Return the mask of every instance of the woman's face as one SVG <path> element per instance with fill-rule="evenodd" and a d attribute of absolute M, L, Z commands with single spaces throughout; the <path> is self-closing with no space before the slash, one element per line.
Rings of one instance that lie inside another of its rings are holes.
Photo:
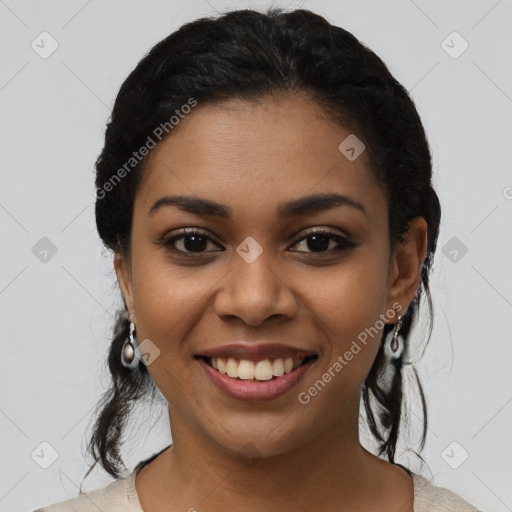
<path fill-rule="evenodd" d="M 129 311 L 134 315 L 141 352 L 146 353 L 148 370 L 168 402 L 173 433 L 186 429 L 198 438 L 239 453 L 248 443 L 267 456 L 299 447 L 326 432 L 356 427 L 361 387 L 377 353 L 384 323 L 395 323 L 395 311 L 404 313 L 416 290 L 425 253 L 424 234 L 400 254 L 390 254 L 386 195 L 371 175 L 367 153 L 342 152 L 339 147 L 350 133 L 321 113 L 320 107 L 304 95 L 272 98 L 256 103 L 234 100 L 215 105 L 198 105 L 152 152 L 134 204 L 131 259 L 126 261 L 116 254 L 115 266 Z M 305 367 L 280 375 L 288 357 L 309 355 Z M 219 346 L 222 362 L 200 358 Z M 308 201 L 312 196 L 339 195 L 339 201 Z M 168 196 L 184 196 L 180 204 L 158 200 Z M 220 374 L 224 362 L 232 376 Z M 272 344 L 282 345 L 279 350 L 264 351 Z M 249 380 L 254 371 L 262 380 Z M 244 379 L 235 378 L 237 367 Z"/>

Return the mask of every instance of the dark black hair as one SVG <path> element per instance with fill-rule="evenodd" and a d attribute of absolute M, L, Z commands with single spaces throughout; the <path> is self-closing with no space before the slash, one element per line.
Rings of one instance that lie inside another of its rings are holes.
<path fill-rule="evenodd" d="M 364 142 L 376 178 L 386 192 L 389 215 L 389 238 L 391 249 L 402 240 L 411 220 L 422 216 L 428 224 L 428 245 L 417 293 L 404 316 L 401 333 L 406 341 L 417 316 L 422 295 L 427 294 L 431 337 L 433 315 L 429 284 L 429 275 L 437 242 L 441 212 L 438 198 L 432 186 L 432 167 L 430 150 L 420 118 L 407 90 L 393 77 L 381 59 L 349 32 L 331 24 L 321 16 L 306 10 L 284 11 L 280 9 L 270 9 L 265 13 L 249 10 L 232 11 L 215 18 L 204 18 L 188 23 L 155 45 L 142 59 L 121 86 L 106 130 L 104 146 L 96 162 L 96 220 L 98 232 L 106 247 L 129 258 L 134 198 L 148 158 L 133 161 L 134 152 L 155 138 L 158 126 L 167 126 L 166 133 L 172 134 L 171 117 L 192 100 L 200 104 L 235 98 L 251 101 L 271 95 L 299 92 L 307 93 L 321 109 Z M 107 362 L 113 383 L 96 407 L 97 419 L 87 448 L 95 460 L 87 475 L 98 462 L 113 478 L 119 478 L 123 462 L 120 452 L 123 433 L 131 411 L 141 397 L 155 396 L 156 387 L 144 363 L 140 362 L 135 372 L 123 367 L 119 359 L 123 342 L 128 335 L 130 320 L 126 311 L 119 311 Z M 390 390 L 381 383 L 385 360 L 382 341 L 394 326 L 386 323 L 378 354 L 364 384 L 362 392 L 369 427 L 379 444 L 379 455 L 385 454 L 393 464 L 402 411 L 402 358 L 398 359 Z M 427 426 L 427 409 L 420 381 L 414 369 L 423 409 L 423 430 L 420 450 L 424 448 Z M 371 399 L 377 402 L 379 412 L 373 412 Z"/>

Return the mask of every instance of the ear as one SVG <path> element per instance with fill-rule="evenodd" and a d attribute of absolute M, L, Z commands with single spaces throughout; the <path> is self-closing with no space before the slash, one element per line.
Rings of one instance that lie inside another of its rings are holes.
<path fill-rule="evenodd" d="M 423 217 L 415 217 L 409 224 L 408 232 L 404 234 L 404 241 L 396 245 L 396 247 L 391 259 L 388 284 L 388 308 L 395 309 L 391 306 L 396 303 L 400 304 L 402 309 L 398 311 L 403 315 L 407 310 L 417 291 L 420 283 L 422 266 L 427 253 L 427 223 Z"/>
<path fill-rule="evenodd" d="M 114 256 L 114 266 L 115 270 L 126 307 L 131 317 L 134 318 L 135 309 L 134 307 L 133 290 L 130 264 L 120 253 L 116 252 Z"/>

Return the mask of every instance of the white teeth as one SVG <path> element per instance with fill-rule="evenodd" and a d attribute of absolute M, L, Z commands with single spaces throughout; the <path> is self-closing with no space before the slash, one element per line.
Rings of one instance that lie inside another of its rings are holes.
<path fill-rule="evenodd" d="M 257 362 L 255 369 L 255 379 L 263 381 L 271 380 L 273 376 L 273 368 L 271 363 L 268 359 L 261 361 Z"/>
<path fill-rule="evenodd" d="M 238 378 L 245 380 L 250 380 L 254 379 L 255 375 L 255 366 L 253 362 L 249 360 L 240 360 L 238 368 Z"/>
<path fill-rule="evenodd" d="M 212 367 L 221 373 L 233 378 L 238 378 L 244 380 L 255 380 L 266 381 L 270 380 L 274 377 L 279 377 L 286 373 L 289 373 L 301 366 L 305 358 L 303 357 L 276 358 L 272 362 L 268 359 L 255 362 L 243 359 L 239 360 L 232 358 L 212 358 L 211 363 Z"/>
<path fill-rule="evenodd" d="M 273 367 L 273 375 L 278 377 L 283 375 L 284 373 L 284 364 L 283 359 L 279 358 L 274 360 Z"/>
<path fill-rule="evenodd" d="M 232 358 L 228 358 L 226 369 L 228 377 L 236 378 L 238 375 L 238 367 L 239 365 L 237 361 L 236 361 Z"/>

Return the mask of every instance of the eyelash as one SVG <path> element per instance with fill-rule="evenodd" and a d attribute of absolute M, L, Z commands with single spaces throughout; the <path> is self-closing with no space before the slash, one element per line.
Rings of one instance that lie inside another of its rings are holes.
<path fill-rule="evenodd" d="M 162 246 L 166 249 L 185 257 L 196 258 L 204 257 L 204 255 L 207 251 L 200 253 L 186 252 L 175 248 L 173 245 L 176 241 L 190 236 L 199 235 L 204 237 L 211 242 L 216 243 L 203 231 L 196 228 L 183 228 L 177 235 L 167 238 L 165 236 L 158 240 L 157 244 Z M 308 233 L 307 235 L 296 241 L 293 245 L 295 245 L 306 240 L 310 237 L 316 235 L 324 235 L 338 243 L 340 247 L 326 251 L 316 253 L 312 251 L 292 251 L 296 252 L 317 255 L 320 257 L 337 252 L 354 248 L 360 244 L 351 241 L 345 236 L 338 233 L 327 230 L 317 230 Z"/>

